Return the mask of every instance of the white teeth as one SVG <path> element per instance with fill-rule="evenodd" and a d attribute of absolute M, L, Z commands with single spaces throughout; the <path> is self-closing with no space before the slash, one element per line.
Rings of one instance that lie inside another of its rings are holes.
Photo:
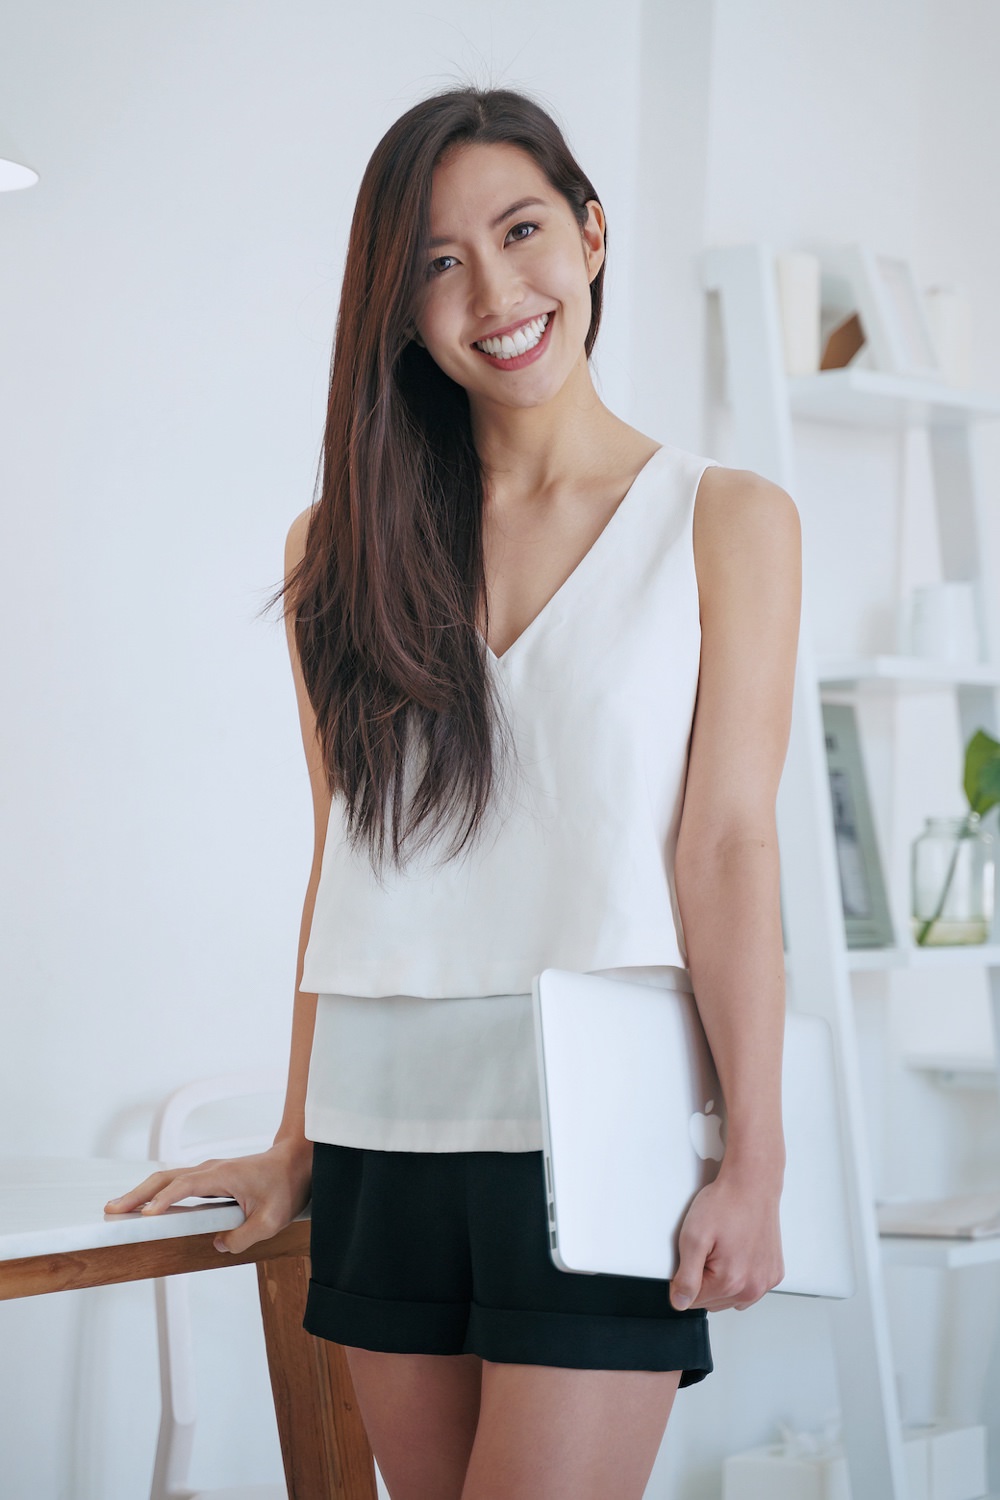
<path fill-rule="evenodd" d="M 544 333 L 549 317 L 547 313 L 527 323 L 510 335 L 504 335 L 500 338 L 491 338 L 477 342 L 476 347 L 494 357 L 503 359 L 512 358 L 524 353 L 536 346 Z"/>

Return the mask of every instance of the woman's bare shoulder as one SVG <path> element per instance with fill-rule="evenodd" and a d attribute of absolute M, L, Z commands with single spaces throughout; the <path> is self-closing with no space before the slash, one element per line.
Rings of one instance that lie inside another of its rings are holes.
<path fill-rule="evenodd" d="M 745 572 L 766 571 L 770 562 L 779 562 L 801 547 L 801 528 L 798 507 L 785 489 L 755 471 L 711 465 L 705 470 L 698 487 L 694 512 L 693 539 L 699 587 L 710 586 L 714 578 L 739 563 Z"/>
<path fill-rule="evenodd" d="M 315 506 L 309 506 L 293 520 L 287 534 L 285 548 L 285 569 L 286 575 L 299 563 L 304 555 L 309 524 Z"/>
<path fill-rule="evenodd" d="M 797 509 L 792 498 L 782 487 L 755 471 L 710 464 L 704 471 L 698 489 L 696 510 L 709 517 L 710 522 L 724 510 L 729 521 L 737 523 L 748 514 L 775 515 Z"/>

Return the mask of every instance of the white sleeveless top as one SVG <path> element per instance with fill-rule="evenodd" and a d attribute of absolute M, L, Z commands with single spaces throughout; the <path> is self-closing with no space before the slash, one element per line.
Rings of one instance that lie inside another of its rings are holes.
<path fill-rule="evenodd" d="M 695 497 L 701 476 L 715 461 L 665 444 L 648 460 L 596 541 L 548 603 L 501 657 L 486 651 L 513 732 L 517 754 L 498 790 L 486 834 L 474 849 L 442 864 L 448 836 L 439 835 L 399 873 L 387 868 L 377 879 L 364 852 L 353 854 L 347 842 L 343 798 L 334 796 L 300 989 L 319 996 L 306 1102 L 306 1134 L 310 1139 L 390 1150 L 536 1150 L 542 1147 L 530 995 L 532 977 L 546 966 L 615 974 L 669 987 L 692 988 L 672 875 L 699 672 L 701 632 L 692 536 Z"/>

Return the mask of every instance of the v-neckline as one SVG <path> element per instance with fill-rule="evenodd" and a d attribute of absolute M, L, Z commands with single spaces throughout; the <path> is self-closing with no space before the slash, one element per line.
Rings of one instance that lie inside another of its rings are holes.
<path fill-rule="evenodd" d="M 648 469 L 666 448 L 665 443 L 655 450 L 637 472 L 622 498 L 593 542 L 567 576 L 527 625 L 499 656 L 494 652 L 482 631 L 478 632 L 483 642 L 487 656 L 497 667 L 501 666 L 550 611 L 600 546 Z"/>

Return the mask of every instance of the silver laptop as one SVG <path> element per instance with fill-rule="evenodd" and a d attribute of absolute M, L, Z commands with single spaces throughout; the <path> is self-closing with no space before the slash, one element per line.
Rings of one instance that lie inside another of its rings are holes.
<path fill-rule="evenodd" d="M 677 1273 L 679 1223 L 697 1192 L 717 1175 L 724 1151 L 727 1116 L 718 1077 L 693 993 L 603 976 L 547 968 L 532 983 L 552 1259 L 561 1270 L 587 1274 L 608 1273 L 667 1279 Z M 787 1161 L 779 1213 L 785 1276 L 773 1291 L 833 1297 L 853 1296 L 856 1286 L 850 1238 L 846 1182 L 839 1130 L 832 1033 L 825 1018 L 788 1010 L 783 1051 L 782 1108 Z"/>

